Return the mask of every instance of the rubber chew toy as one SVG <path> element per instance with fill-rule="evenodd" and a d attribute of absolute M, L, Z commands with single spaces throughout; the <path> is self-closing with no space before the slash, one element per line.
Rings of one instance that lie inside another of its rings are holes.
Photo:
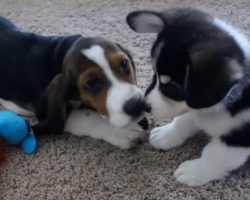
<path fill-rule="evenodd" d="M 0 138 L 2 138 L 3 139 L 5 143 L 13 145 L 21 145 L 22 149 L 24 153 L 29 154 L 34 153 L 37 147 L 37 143 L 34 135 L 30 130 L 30 128 L 28 122 L 23 118 L 12 112 L 8 111 L 1 111 L 0 114 Z M 1 149 L 3 144 L 0 144 Z"/>

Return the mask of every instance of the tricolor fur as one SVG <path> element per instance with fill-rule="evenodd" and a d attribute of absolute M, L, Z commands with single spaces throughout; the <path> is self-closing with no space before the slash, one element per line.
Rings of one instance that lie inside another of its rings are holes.
<path fill-rule="evenodd" d="M 90 109 L 99 114 L 105 116 L 114 127 L 125 127 L 138 122 L 149 108 L 144 99 L 143 93 L 136 85 L 135 68 L 130 54 L 120 45 L 99 37 L 85 37 L 81 35 L 66 36 L 43 36 L 27 32 L 23 32 L 5 18 L 0 16 L 0 102 L 7 108 L 20 114 L 27 115 L 35 114 L 40 122 L 33 127 L 35 134 L 44 133 L 61 133 L 69 115 L 73 109 L 83 110 Z M 84 121 L 86 119 L 82 118 L 80 120 Z"/>

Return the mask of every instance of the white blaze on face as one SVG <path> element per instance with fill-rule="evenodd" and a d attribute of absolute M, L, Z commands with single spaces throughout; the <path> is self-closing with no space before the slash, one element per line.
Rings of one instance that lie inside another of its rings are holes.
<path fill-rule="evenodd" d="M 151 106 L 151 114 L 157 119 L 161 120 L 165 120 L 171 118 L 173 118 L 187 111 L 188 109 L 188 107 L 186 103 L 184 102 L 180 102 L 176 101 L 164 96 L 161 92 L 159 88 L 159 82 L 158 77 L 156 83 L 154 87 L 147 96 L 147 101 Z M 161 80 L 159 81 L 166 83 L 170 81 L 170 77 L 163 75 L 161 75 L 160 78 Z"/>
<path fill-rule="evenodd" d="M 135 85 L 124 82 L 123 82 L 116 77 L 112 71 L 110 66 L 106 58 L 105 53 L 102 47 L 98 45 L 94 45 L 87 49 L 82 50 L 82 52 L 86 57 L 94 62 L 99 65 L 99 66 L 103 71 L 106 76 L 111 83 L 111 85 L 107 92 L 107 96 L 106 103 L 106 107 L 109 115 L 109 119 L 111 123 L 117 126 L 125 126 L 129 125 L 132 121 L 132 117 L 125 113 L 123 109 L 124 104 L 130 99 L 133 98 L 143 98 L 143 92 L 137 87 Z"/>

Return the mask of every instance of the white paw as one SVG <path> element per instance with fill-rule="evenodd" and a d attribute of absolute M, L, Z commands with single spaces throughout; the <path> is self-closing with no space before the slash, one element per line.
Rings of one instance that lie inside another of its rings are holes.
<path fill-rule="evenodd" d="M 112 131 L 107 137 L 103 138 L 106 141 L 115 146 L 117 146 L 121 148 L 122 149 L 129 149 L 136 145 L 139 139 L 143 137 L 145 133 L 139 126 L 133 126 L 125 129 L 121 129 L 117 128 Z"/>
<path fill-rule="evenodd" d="M 171 124 L 170 124 L 159 127 L 155 128 L 150 132 L 150 134 L 149 141 L 151 145 L 157 149 L 167 150 L 180 145 L 185 141 L 178 135 L 172 127 Z"/>
<path fill-rule="evenodd" d="M 177 169 L 174 174 L 178 182 L 185 184 L 189 186 L 200 186 L 205 184 L 209 182 L 210 181 L 219 179 L 225 176 L 227 174 L 225 173 L 219 173 L 219 171 L 215 171 L 217 170 L 212 168 L 215 166 L 210 166 L 209 163 L 204 163 L 199 159 L 194 159 L 196 160 L 191 160 L 183 162 Z"/>

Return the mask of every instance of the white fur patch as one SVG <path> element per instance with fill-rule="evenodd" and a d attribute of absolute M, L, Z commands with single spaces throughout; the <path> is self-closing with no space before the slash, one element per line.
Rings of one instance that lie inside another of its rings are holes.
<path fill-rule="evenodd" d="M 197 126 L 211 136 L 220 136 L 223 134 L 227 133 L 231 130 L 235 128 L 241 127 L 242 124 L 248 122 L 250 118 L 250 109 L 245 110 L 234 116 L 231 116 L 229 112 L 224 109 L 213 109 L 213 107 L 209 109 L 206 109 L 194 112 L 194 120 Z"/>
<path fill-rule="evenodd" d="M 164 140 L 169 140 L 169 132 L 175 133 L 175 137 L 182 137 L 186 139 L 188 135 L 190 135 L 189 130 L 192 130 L 192 133 L 197 131 L 202 130 L 206 133 L 211 136 L 218 137 L 227 133 L 231 130 L 236 128 L 240 128 L 243 124 L 248 122 L 250 118 L 250 109 L 245 110 L 234 116 L 231 116 L 229 112 L 225 110 L 226 109 L 222 107 L 220 108 L 212 107 L 208 109 L 192 110 L 188 112 L 183 115 L 178 116 L 171 124 L 168 124 L 159 128 L 153 129 L 152 133 L 154 134 L 161 135 L 161 141 L 158 142 L 164 142 Z M 167 145 L 163 148 L 161 144 L 157 147 L 157 143 L 154 147 L 164 149 L 170 149 Z M 218 107 L 221 105 L 216 105 Z M 181 140 L 183 139 L 179 139 L 179 141 Z M 166 137 L 166 139 L 163 138 Z"/>
<path fill-rule="evenodd" d="M 105 54 L 103 48 L 97 45 L 94 45 L 89 48 L 90 49 L 82 50 L 82 52 L 86 57 L 94 62 L 100 66 L 98 67 L 101 67 L 105 74 L 112 83 L 114 83 L 118 81 L 112 72 L 109 64 L 105 56 Z"/>
<path fill-rule="evenodd" d="M 121 127 L 126 126 L 133 122 L 134 119 L 130 116 L 125 113 L 123 109 L 124 105 L 129 99 L 134 98 L 144 98 L 143 93 L 139 88 L 132 84 L 127 83 L 119 80 L 116 77 L 113 73 L 109 64 L 105 56 L 104 50 L 99 46 L 98 45 L 94 45 L 89 48 L 90 49 L 82 50 L 83 54 L 91 60 L 93 61 L 100 66 L 104 73 L 110 81 L 111 85 L 108 91 L 107 96 L 106 103 L 106 107 L 108 111 L 109 115 L 110 122 L 114 125 Z"/>
<path fill-rule="evenodd" d="M 165 75 L 160 75 L 160 83 L 164 84 L 168 84 L 166 83 L 170 82 L 171 78 L 169 76 Z"/>
<path fill-rule="evenodd" d="M 112 85 L 108 92 L 106 104 L 109 111 L 109 117 L 112 124 L 122 127 L 126 126 L 131 123 L 133 119 L 123 111 L 123 107 L 124 105 L 129 99 L 136 98 L 140 99 L 144 98 L 143 96 L 143 92 L 137 87 L 131 84 L 124 83 L 120 82 L 122 83 Z"/>
<path fill-rule="evenodd" d="M 231 59 L 229 60 L 228 61 L 229 65 L 228 65 L 230 68 L 230 72 L 232 75 L 232 79 L 234 80 L 241 79 L 243 76 L 243 66 L 240 65 L 237 60 Z"/>
<path fill-rule="evenodd" d="M 88 110 L 74 110 L 69 116 L 66 123 L 64 130 L 66 132 L 68 132 L 78 136 L 89 136 L 97 139 L 101 139 L 115 146 L 117 146 L 123 149 L 127 149 L 133 146 L 133 142 L 139 138 L 143 135 L 143 131 L 138 125 L 134 125 L 130 127 L 125 129 L 114 126 L 105 118 L 101 117 L 98 113 Z"/>
<path fill-rule="evenodd" d="M 179 102 L 175 101 L 163 96 L 159 89 L 159 82 L 157 77 L 157 82 L 155 85 L 155 86 L 150 92 L 146 98 L 148 103 L 151 105 L 152 109 L 151 108 L 151 113 L 155 118 L 160 119 L 167 119 L 172 118 L 187 111 L 188 109 L 188 107 L 185 102 Z"/>

